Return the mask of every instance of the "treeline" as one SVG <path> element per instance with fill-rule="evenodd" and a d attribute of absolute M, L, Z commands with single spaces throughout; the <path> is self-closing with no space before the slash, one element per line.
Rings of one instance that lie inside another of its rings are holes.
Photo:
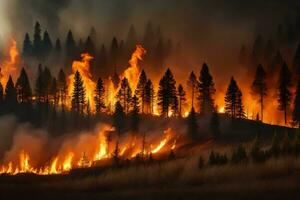
<path fill-rule="evenodd" d="M 147 54 L 144 61 L 144 65 L 154 66 L 158 69 L 162 68 L 166 59 L 172 54 L 179 51 L 180 45 L 173 42 L 172 39 L 164 36 L 160 27 L 148 22 L 143 33 L 142 34 L 138 33 L 133 24 L 129 29 L 125 40 L 112 36 L 111 42 L 108 45 L 106 41 L 102 41 L 95 28 L 92 27 L 90 31 L 84 39 L 80 38 L 76 39 L 71 29 L 69 30 L 65 39 L 57 38 L 55 41 L 47 30 L 43 31 L 38 21 L 34 27 L 33 36 L 30 36 L 27 32 L 25 35 L 22 53 L 23 59 L 28 61 L 33 60 L 44 63 L 46 61 L 59 65 L 67 72 L 71 69 L 72 61 L 80 59 L 81 53 L 88 53 L 94 57 L 91 64 L 91 72 L 95 77 L 112 75 L 117 72 L 123 71 L 128 65 L 128 61 L 137 44 L 142 44 L 147 50 Z"/>
<path fill-rule="evenodd" d="M 300 156 L 300 134 L 296 133 L 292 139 L 290 137 L 287 133 L 281 138 L 275 133 L 272 140 L 272 144 L 268 148 L 264 148 L 260 142 L 259 136 L 256 136 L 251 145 L 248 149 L 241 145 L 233 149 L 230 155 L 226 153 L 220 153 L 213 150 L 210 153 L 206 162 L 202 156 L 199 157 L 198 164 L 199 168 L 203 168 L 205 165 L 214 166 L 220 166 L 228 164 L 234 164 L 232 165 L 240 164 L 257 163 L 261 163 L 266 161 L 270 159 L 277 159 L 281 157 L 287 157 L 287 156 L 296 158 Z"/>

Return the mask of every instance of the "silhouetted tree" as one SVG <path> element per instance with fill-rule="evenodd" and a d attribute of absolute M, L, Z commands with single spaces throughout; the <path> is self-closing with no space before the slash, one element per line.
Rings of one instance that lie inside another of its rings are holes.
<path fill-rule="evenodd" d="M 209 126 L 210 130 L 211 133 L 214 138 L 217 139 L 220 137 L 221 132 L 220 127 L 220 123 L 219 116 L 217 112 L 213 112 L 212 116 L 211 117 Z"/>
<path fill-rule="evenodd" d="M 192 71 L 189 77 L 187 84 L 191 91 L 190 90 L 191 94 L 191 106 L 194 107 L 194 99 L 196 95 L 195 94 L 197 90 L 197 88 L 199 84 L 199 83 L 196 76 L 193 71 Z"/>
<path fill-rule="evenodd" d="M 280 147 L 280 142 L 276 132 L 275 133 L 273 137 L 271 147 L 270 146 L 269 152 L 270 156 L 272 156 L 276 158 L 279 156 L 281 150 Z"/>
<path fill-rule="evenodd" d="M 15 108 L 12 106 L 15 106 L 17 103 L 17 94 L 16 89 L 11 76 L 9 76 L 8 82 L 7 82 L 5 90 L 5 101 L 7 106 L 11 108 Z"/>
<path fill-rule="evenodd" d="M 45 67 L 43 71 L 42 78 L 42 80 L 43 84 L 42 84 L 45 96 L 44 99 L 45 97 L 45 102 L 48 103 L 50 98 L 49 97 L 51 88 L 51 84 L 53 79 L 50 71 L 48 67 Z"/>
<path fill-rule="evenodd" d="M 247 161 L 247 153 L 245 149 L 242 145 L 239 145 L 235 150 L 234 148 L 231 158 L 231 163 L 234 164 L 246 163 Z"/>
<path fill-rule="evenodd" d="M 186 100 L 185 94 L 186 96 L 186 94 L 184 90 L 182 85 L 180 84 L 179 84 L 177 92 L 178 96 L 179 104 L 179 115 L 182 116 L 182 107 L 184 104 Z"/>
<path fill-rule="evenodd" d="M 39 103 L 44 101 L 44 91 L 43 74 L 43 69 L 41 63 L 38 67 L 37 77 L 35 83 L 35 94 L 36 98 Z"/>
<path fill-rule="evenodd" d="M 244 107 L 242 99 L 242 93 L 240 89 L 238 89 L 237 92 L 236 96 L 237 96 L 236 102 L 237 110 L 236 117 L 241 119 L 244 118 L 245 118 L 245 114 Z"/>
<path fill-rule="evenodd" d="M 134 95 L 132 98 L 132 103 L 131 101 L 132 107 L 131 105 L 132 109 L 130 113 L 131 122 L 131 126 L 130 126 L 132 131 L 134 132 L 138 132 L 139 130 L 139 105 L 138 98 Z"/>
<path fill-rule="evenodd" d="M 241 99 L 241 92 L 236 82 L 233 77 L 232 77 L 225 96 L 225 113 L 226 113 L 233 118 L 240 117 L 242 117 L 241 116 L 243 109 Z"/>
<path fill-rule="evenodd" d="M 268 73 L 272 75 L 280 73 L 279 72 L 281 67 L 284 63 L 284 60 L 282 55 L 279 50 L 278 52 L 277 50 L 276 54 L 271 63 L 268 70 Z"/>
<path fill-rule="evenodd" d="M 260 110 L 261 121 L 263 121 L 263 116 L 264 102 L 264 98 L 267 94 L 267 93 L 266 74 L 264 69 L 262 65 L 260 65 L 257 67 L 256 74 L 254 80 L 252 84 L 252 91 L 254 95 L 259 96 Z"/>
<path fill-rule="evenodd" d="M 36 22 L 34 29 L 34 33 L 33 46 L 33 50 L 34 56 L 37 56 L 35 57 L 40 58 L 42 51 L 42 45 L 41 28 L 39 22 Z"/>
<path fill-rule="evenodd" d="M 187 132 L 188 134 L 192 139 L 199 140 L 200 138 L 198 131 L 198 126 L 196 113 L 193 107 L 192 108 L 187 118 Z"/>
<path fill-rule="evenodd" d="M 294 103 L 293 118 L 293 123 L 299 127 L 300 129 L 300 81 L 298 81 L 297 87 L 295 95 Z"/>
<path fill-rule="evenodd" d="M 118 64 L 119 48 L 118 42 L 116 38 L 117 37 L 114 37 L 111 43 L 110 52 L 110 59 L 111 65 L 115 70 Z"/>
<path fill-rule="evenodd" d="M 113 122 L 114 126 L 116 129 L 116 130 L 119 135 L 121 134 L 123 130 L 125 125 L 123 125 L 127 122 L 125 122 L 126 118 L 123 108 L 119 101 L 115 104 L 115 110 L 113 114 Z"/>
<path fill-rule="evenodd" d="M 145 87 L 145 104 L 147 109 L 147 113 L 149 113 L 153 114 L 154 110 L 154 105 L 155 99 L 154 88 L 151 80 L 149 79 L 148 79 L 146 84 Z"/>
<path fill-rule="evenodd" d="M 239 63 L 240 65 L 245 66 L 247 63 L 248 56 L 247 51 L 245 45 L 242 45 L 242 46 L 239 53 L 238 57 Z"/>
<path fill-rule="evenodd" d="M 170 69 L 168 68 L 163 77 L 160 81 L 159 83 L 159 87 L 157 96 L 158 100 L 158 105 L 160 109 L 160 114 L 165 117 L 169 117 L 169 112 L 172 108 L 176 102 L 176 82 Z"/>
<path fill-rule="evenodd" d="M 26 72 L 24 68 L 22 68 L 19 78 L 17 80 L 16 84 L 17 98 L 19 102 L 24 103 L 26 102 L 27 103 L 31 102 L 32 93 L 29 80 Z"/>
<path fill-rule="evenodd" d="M 94 44 L 93 41 L 90 36 L 88 37 L 87 38 L 84 45 L 84 52 L 86 52 L 90 54 L 90 55 L 94 57 L 96 53 L 96 49 Z"/>
<path fill-rule="evenodd" d="M 260 137 L 256 136 L 253 142 L 250 150 L 250 154 L 253 162 L 261 162 L 265 160 L 264 152 L 261 149 L 261 145 L 259 139 L 259 138 Z"/>
<path fill-rule="evenodd" d="M 84 110 L 86 103 L 86 97 L 85 90 L 81 75 L 80 74 L 77 70 L 74 77 L 73 89 L 72 94 L 72 101 L 71 99 L 72 105 L 72 110 L 82 114 Z"/>
<path fill-rule="evenodd" d="M 58 83 L 58 92 L 59 102 L 64 106 L 66 104 L 67 88 L 66 76 L 62 68 L 60 71 L 59 70 L 57 85 Z"/>
<path fill-rule="evenodd" d="M 154 43 L 155 43 L 155 36 L 152 23 L 149 21 L 146 26 L 146 27 L 143 39 L 143 43 L 146 49 L 150 49 L 152 48 Z"/>
<path fill-rule="evenodd" d="M 300 45 L 298 45 L 298 46 L 293 59 L 293 72 L 298 75 L 300 75 Z"/>
<path fill-rule="evenodd" d="M 32 56 L 33 51 L 33 47 L 32 43 L 30 39 L 30 37 L 28 33 L 26 33 L 25 38 L 23 43 L 23 47 L 22 54 L 24 57 L 28 57 Z"/>
<path fill-rule="evenodd" d="M 62 48 L 60 39 L 58 37 L 55 43 L 55 48 L 56 52 L 61 52 Z"/>
<path fill-rule="evenodd" d="M 263 55 L 263 53 L 264 49 L 263 51 L 264 44 L 263 39 L 261 35 L 258 35 L 255 40 L 253 46 L 251 57 L 251 68 L 255 66 L 256 66 L 261 62 Z M 251 71 L 251 70 L 250 68 L 250 73 Z"/>
<path fill-rule="evenodd" d="M 97 57 L 97 64 L 98 68 L 96 68 L 96 72 L 95 70 L 96 75 L 100 76 L 100 74 L 103 75 L 103 69 L 106 69 L 108 60 L 108 57 L 106 49 L 104 43 L 101 47 L 101 48 Z"/>
<path fill-rule="evenodd" d="M 281 151 L 283 155 L 288 155 L 292 153 L 292 147 L 288 133 L 289 132 L 286 132 L 283 138 L 282 142 L 282 146 Z"/>
<path fill-rule="evenodd" d="M 284 116 L 285 124 L 287 123 L 287 110 L 290 105 L 292 95 L 290 90 L 291 84 L 291 73 L 286 63 L 285 62 L 282 66 L 279 77 L 278 86 L 278 104 L 279 104 L 278 108 L 279 110 L 284 112 Z"/>
<path fill-rule="evenodd" d="M 75 59 L 77 51 L 76 47 L 76 43 L 75 41 L 71 30 L 69 30 L 66 41 L 65 46 L 66 56 L 65 65 L 66 67 L 70 67 L 72 63 L 73 60 Z"/>
<path fill-rule="evenodd" d="M 275 53 L 275 48 L 272 40 L 269 39 L 267 42 L 266 46 L 264 50 L 264 59 L 265 63 L 268 63 L 269 64 L 273 58 L 276 52 Z"/>
<path fill-rule="evenodd" d="M 146 88 L 147 80 L 148 82 L 147 76 L 144 70 L 142 70 L 141 74 L 140 74 L 138 83 L 136 89 L 135 94 L 139 101 L 139 103 L 141 106 L 141 112 L 144 113 L 145 106 L 146 102 Z"/>
<path fill-rule="evenodd" d="M 117 94 L 118 101 L 121 102 L 122 102 L 122 107 L 123 107 L 126 114 L 128 113 L 130 107 L 130 103 L 132 98 L 132 92 L 127 78 L 126 77 L 122 79 L 121 86 Z"/>
<path fill-rule="evenodd" d="M 53 45 L 49 35 L 47 31 L 45 31 L 43 36 L 42 47 L 42 51 L 43 55 L 47 57 L 50 53 L 52 51 Z"/>
<path fill-rule="evenodd" d="M 201 70 L 199 80 L 199 84 L 198 88 L 199 92 L 199 98 L 198 96 L 199 104 L 201 109 L 201 113 L 204 114 L 210 113 L 214 111 L 214 101 L 213 97 L 215 93 L 216 89 L 215 91 L 214 85 L 213 78 L 210 73 L 208 67 L 206 63 L 204 63 Z"/>
<path fill-rule="evenodd" d="M 104 84 L 101 78 L 99 78 L 97 82 L 96 88 L 94 94 L 95 92 L 94 99 L 96 110 L 96 111 L 98 114 L 102 112 L 106 108 L 104 100 L 105 91 Z"/>
<path fill-rule="evenodd" d="M 52 80 L 50 90 L 51 100 L 55 108 L 58 105 L 59 101 L 59 95 L 58 97 L 59 91 L 58 86 L 56 78 L 52 78 Z"/>
<path fill-rule="evenodd" d="M 128 33 L 127 38 L 125 43 L 127 51 L 131 52 L 134 48 L 137 42 L 137 34 L 134 26 L 132 25 L 131 25 Z"/>

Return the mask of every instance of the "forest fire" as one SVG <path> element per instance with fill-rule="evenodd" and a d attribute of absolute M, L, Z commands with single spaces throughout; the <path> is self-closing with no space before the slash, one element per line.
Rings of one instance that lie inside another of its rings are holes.
<path fill-rule="evenodd" d="M 10 45 L 8 53 L 7 59 L 1 63 L 0 64 L 0 81 L 3 86 L 5 86 L 8 80 L 9 76 L 12 76 L 13 80 L 17 80 L 16 79 L 20 72 L 20 69 L 18 68 L 19 62 L 18 64 L 19 58 L 19 53 L 17 47 L 17 42 L 13 39 L 10 40 Z"/>
<path fill-rule="evenodd" d="M 25 150 L 20 151 L 17 159 L 9 161 L 5 164 L 0 166 L 0 174 L 6 174 L 15 175 L 25 173 L 30 173 L 40 175 L 62 174 L 67 173 L 72 169 L 96 166 L 99 161 L 107 162 L 117 156 L 119 156 L 121 160 L 130 159 L 134 159 L 139 156 L 143 159 L 147 159 L 151 153 L 156 155 L 167 154 L 171 150 L 175 150 L 177 141 L 177 139 L 172 129 L 167 129 L 160 138 L 152 138 L 146 141 L 145 139 L 137 136 L 127 136 L 120 141 L 117 136 L 110 136 L 113 129 L 107 126 L 106 128 L 100 130 L 100 131 L 96 136 L 96 142 L 90 143 L 89 139 L 82 142 L 77 150 L 73 147 L 61 148 L 58 154 L 45 164 L 35 166 L 33 163 L 39 163 L 39 160 L 32 160 L 30 153 Z"/>

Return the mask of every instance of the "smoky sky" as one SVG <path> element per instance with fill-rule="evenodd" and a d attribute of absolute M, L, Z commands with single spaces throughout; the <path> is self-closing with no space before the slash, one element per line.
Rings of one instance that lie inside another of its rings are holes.
<path fill-rule="evenodd" d="M 60 36 L 64 41 L 67 30 L 72 29 L 77 39 L 86 37 L 92 25 L 95 27 L 100 38 L 101 43 L 109 43 L 112 37 L 116 36 L 121 39 L 126 39 L 126 35 L 130 25 L 134 24 L 141 37 L 147 21 L 151 21 L 161 27 L 164 35 L 173 38 L 174 41 L 179 41 L 185 46 L 185 51 L 189 51 L 194 63 L 205 61 L 211 61 L 213 65 L 221 65 L 227 63 L 235 58 L 234 52 L 244 43 L 250 44 L 254 38 L 256 34 L 260 33 L 266 37 L 270 37 L 276 30 L 279 24 L 287 20 L 292 21 L 296 19 L 300 9 L 300 2 L 292 0 L 246 0 L 244 1 L 236 0 L 131 0 L 13 0 L 3 0 L 5 7 L 3 16 L 10 31 L 18 40 L 22 42 L 25 32 L 32 33 L 34 24 L 37 20 L 42 24 L 42 28 L 49 31 L 53 39 Z"/>

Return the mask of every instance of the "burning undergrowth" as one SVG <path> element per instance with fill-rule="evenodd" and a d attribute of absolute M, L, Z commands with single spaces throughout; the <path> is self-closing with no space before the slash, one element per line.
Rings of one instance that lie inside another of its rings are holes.
<path fill-rule="evenodd" d="M 10 146 L 3 150 L 3 155 L 0 170 L 1 173 L 9 174 L 32 173 L 42 175 L 57 174 L 66 173 L 72 169 L 79 168 L 84 168 L 103 165 L 109 165 L 117 159 L 120 160 L 147 159 L 151 157 L 157 158 L 167 156 L 172 151 L 174 151 L 182 145 L 184 135 L 169 128 L 165 130 L 161 127 L 156 127 L 156 131 L 149 131 L 145 125 L 139 133 L 127 132 L 119 136 L 110 124 L 98 123 L 92 131 L 83 131 L 71 134 L 65 134 L 59 137 L 51 137 L 47 131 L 40 129 L 33 128 L 30 124 L 19 124 L 11 117 L 2 117 L 1 122 L 6 121 L 6 124 L 1 124 L 1 129 L 6 128 L 5 134 L 1 140 L 6 140 L 7 145 L 11 139 Z"/>

